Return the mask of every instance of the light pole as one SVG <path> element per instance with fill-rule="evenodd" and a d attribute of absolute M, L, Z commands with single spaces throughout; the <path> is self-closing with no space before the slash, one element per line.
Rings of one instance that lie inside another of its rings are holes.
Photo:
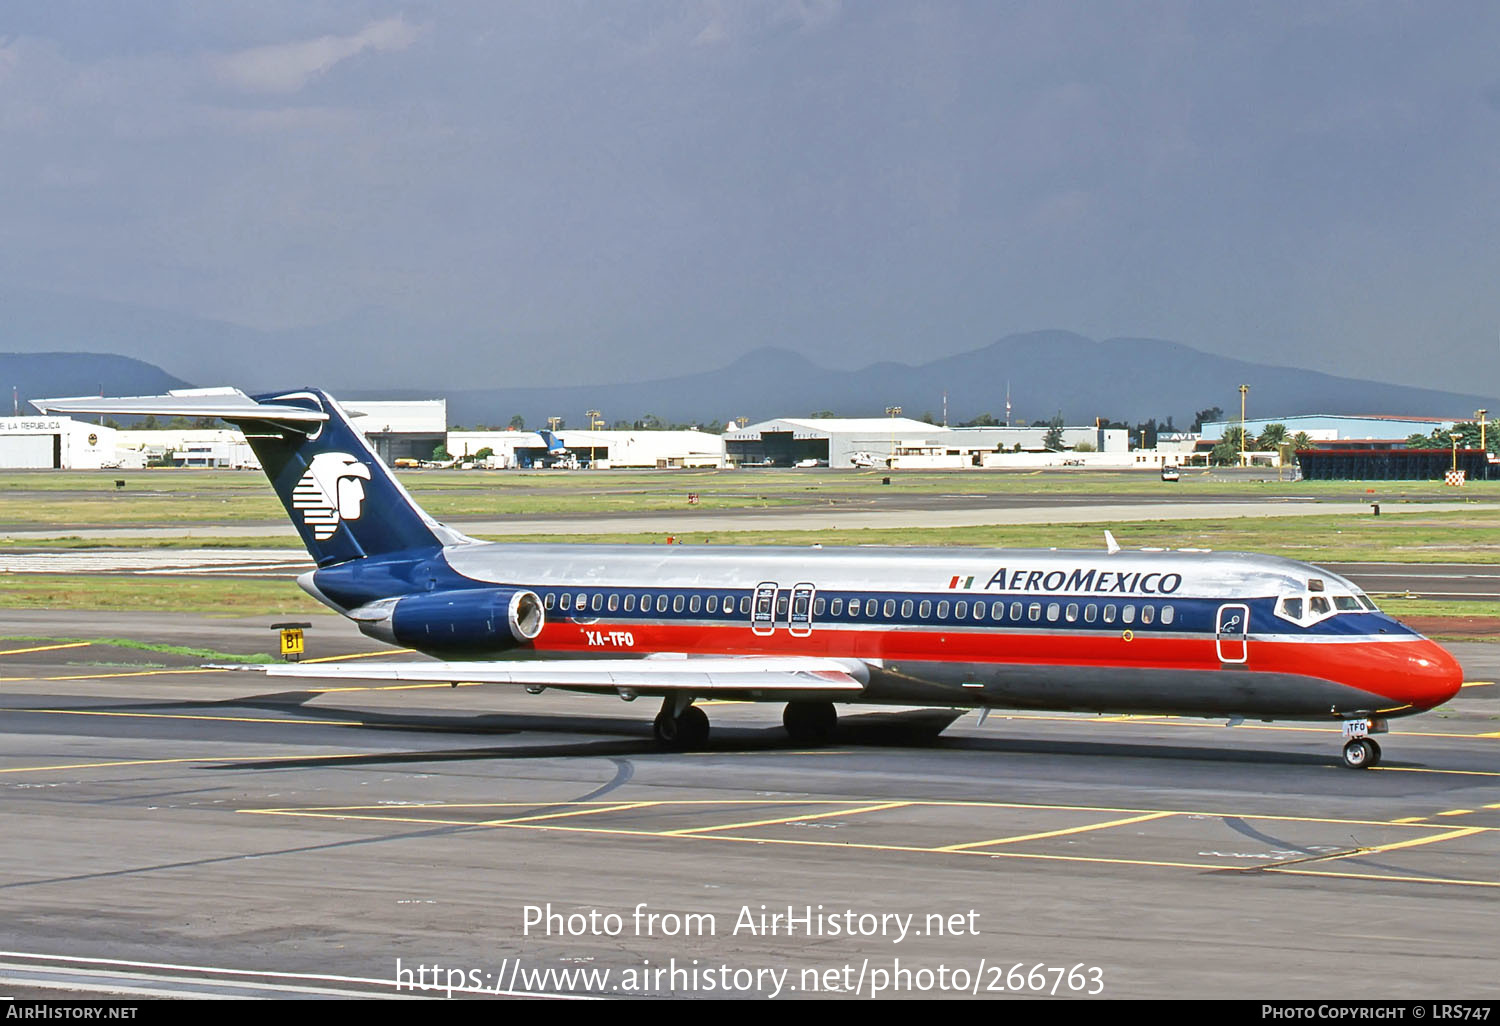
<path fill-rule="evenodd" d="M 1241 467 L 1245 466 L 1247 445 L 1246 434 L 1246 399 L 1249 388 L 1248 384 L 1240 384 L 1239 389 L 1242 405 L 1240 451 L 1240 458 L 1239 463 Z"/>
<path fill-rule="evenodd" d="M 1461 437 L 1461 433 L 1449 433 L 1452 440 L 1452 467 L 1453 471 L 1457 472 L 1457 454 L 1458 442 Z"/>
<path fill-rule="evenodd" d="M 593 432 L 596 431 L 600 423 L 601 413 L 598 409 L 591 409 L 586 411 L 586 415 L 589 419 L 591 435 L 590 454 L 590 469 L 595 469 L 595 448 Z"/>
<path fill-rule="evenodd" d="M 894 461 L 896 454 L 895 430 L 894 419 L 903 412 L 900 405 L 886 407 L 886 413 L 891 419 L 891 442 L 890 457 L 888 465 L 894 469 Z"/>
<path fill-rule="evenodd" d="M 1481 431 L 1481 451 L 1488 453 L 1486 437 L 1486 419 L 1487 409 L 1482 408 L 1476 411 Z"/>

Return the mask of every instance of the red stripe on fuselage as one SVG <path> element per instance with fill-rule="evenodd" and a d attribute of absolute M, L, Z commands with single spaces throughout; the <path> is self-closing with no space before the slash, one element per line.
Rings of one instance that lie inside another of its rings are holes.
<path fill-rule="evenodd" d="M 783 625 L 768 635 L 755 635 L 747 624 L 587 623 L 551 622 L 534 643 L 536 651 L 647 654 L 658 652 L 728 655 L 796 655 L 900 662 L 943 662 L 1018 665 L 1141 668 L 1212 671 L 1223 668 L 1318 678 L 1354 687 L 1389 699 L 1393 707 L 1430 708 L 1456 695 L 1463 672 L 1445 649 L 1426 639 L 1395 641 L 1373 637 L 1369 641 L 1320 644 L 1315 640 L 1291 642 L 1248 639 L 1246 662 L 1222 664 L 1214 637 L 1185 637 L 1127 629 L 1082 633 L 1026 633 L 1013 631 L 851 630 L 825 624 L 805 636 L 792 636 Z"/>

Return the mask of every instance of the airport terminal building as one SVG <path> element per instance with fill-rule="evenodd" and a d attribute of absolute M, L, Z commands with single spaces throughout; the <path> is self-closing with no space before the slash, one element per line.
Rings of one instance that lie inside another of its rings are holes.
<path fill-rule="evenodd" d="M 809 460 L 835 468 L 875 466 L 911 469 L 932 469 L 995 466 L 1017 456 L 1032 456 L 1027 465 L 1043 465 L 1074 458 L 1074 453 L 1047 449 L 1045 441 L 1049 426 L 952 428 L 896 416 L 892 418 L 787 418 L 766 421 L 728 432 L 724 436 L 729 463 L 740 466 L 795 466 Z M 1078 458 L 1104 453 L 1122 456 L 1128 453 L 1128 432 L 1122 429 L 1086 427 L 1062 427 L 1062 449 L 1070 450 L 1085 442 L 1095 453 L 1077 453 Z"/>

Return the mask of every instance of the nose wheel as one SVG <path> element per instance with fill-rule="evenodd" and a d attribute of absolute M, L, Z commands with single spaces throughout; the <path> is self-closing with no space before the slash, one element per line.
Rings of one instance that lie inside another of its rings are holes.
<path fill-rule="evenodd" d="M 1352 769 L 1365 769 L 1373 767 L 1379 763 L 1382 753 L 1378 742 L 1369 738 L 1352 739 L 1344 745 L 1342 758 L 1345 766 Z"/>

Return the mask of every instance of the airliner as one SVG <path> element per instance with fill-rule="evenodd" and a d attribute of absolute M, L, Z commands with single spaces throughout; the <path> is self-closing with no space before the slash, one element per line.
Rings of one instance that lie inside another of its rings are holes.
<path fill-rule="evenodd" d="M 988 710 L 996 708 L 1342 723 L 1344 766 L 1361 769 L 1378 764 L 1389 718 L 1430 710 L 1457 694 L 1462 670 L 1447 651 L 1384 613 L 1350 580 L 1310 564 L 1262 555 L 1200 551 L 1126 551 L 1108 535 L 1101 550 L 804 548 L 501 544 L 476 541 L 433 519 L 415 503 L 328 393 L 311 388 L 252 397 L 236 389 L 184 389 L 163 396 L 37 400 L 43 413 L 220 417 L 242 429 L 317 566 L 297 583 L 372 638 L 418 651 L 432 660 L 270 665 L 272 675 L 383 681 L 514 684 L 538 695 L 548 688 L 662 701 L 653 732 L 661 747 L 680 751 L 704 746 L 711 724 L 697 701 L 710 698 L 784 703 L 784 729 L 798 743 L 826 742 L 837 728 L 837 705 L 921 705 Z"/>

